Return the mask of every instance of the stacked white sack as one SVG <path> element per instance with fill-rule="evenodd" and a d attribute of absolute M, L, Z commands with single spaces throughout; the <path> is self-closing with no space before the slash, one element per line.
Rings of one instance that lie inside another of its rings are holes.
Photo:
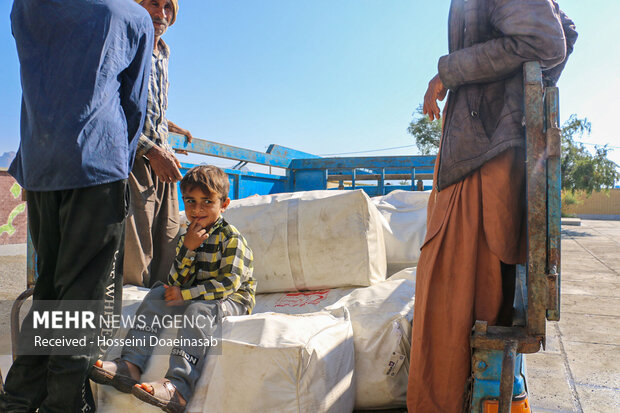
<path fill-rule="evenodd" d="M 384 226 L 384 235 L 387 258 L 387 274 L 391 275 L 402 269 L 416 266 L 420 255 L 420 249 L 423 243 L 426 232 L 427 206 L 430 192 L 416 192 L 397 190 L 384 196 L 373 197 L 372 201 L 385 219 Z"/>
<path fill-rule="evenodd" d="M 227 317 L 223 324 L 223 355 L 208 358 L 205 370 L 191 404 L 187 411 L 193 413 L 230 412 L 280 412 L 284 413 L 313 412 L 351 412 L 354 406 L 355 394 L 354 371 L 354 346 L 350 320 L 346 309 L 300 315 L 268 313 L 237 317 Z"/>
<path fill-rule="evenodd" d="M 251 197 L 232 201 L 224 215 L 225 219 L 239 230 L 247 240 L 254 253 L 254 276 L 257 281 L 257 293 L 312 290 L 353 286 L 367 286 L 386 279 L 386 259 L 382 217 L 368 196 L 361 190 L 351 191 L 311 191 Z"/>
<path fill-rule="evenodd" d="M 405 406 L 409 364 L 410 341 L 415 289 L 415 268 L 409 268 L 395 274 L 387 280 L 369 287 L 353 289 L 345 288 L 299 293 L 289 293 L 261 294 L 256 297 L 255 313 L 272 311 L 290 314 L 296 314 L 345 307 L 349 310 L 353 327 L 355 354 L 356 390 L 355 405 L 356 409 L 373 409 Z"/>
<path fill-rule="evenodd" d="M 351 322 L 346 308 L 301 315 L 267 314 L 225 318 L 223 324 L 222 354 L 209 356 L 186 413 L 242 411 L 315 412 L 347 412 L 352 410 L 355 398 L 354 367 L 354 352 Z M 158 408 L 142 402 L 131 395 L 121 393 L 109 386 L 97 385 L 98 411 L 105 413 L 128 412 L 161 412 Z M 143 382 L 161 379 L 167 371 L 170 348 L 158 347 L 142 378 Z M 133 300 L 141 300 L 149 290 L 133 287 L 124 287 L 124 296 Z M 123 308 L 123 316 L 127 317 L 137 312 L 137 302 L 128 300 Z M 167 329 L 162 332 L 161 338 L 171 339 L 176 337 L 176 329 Z M 113 348 L 105 358 L 110 360 L 120 356 L 121 348 Z M 121 332 L 120 338 L 126 336 L 126 330 Z"/>
<path fill-rule="evenodd" d="M 415 268 L 400 271 L 384 282 L 370 287 L 357 289 L 326 309 L 334 309 L 343 306 L 349 310 L 354 331 L 356 386 L 356 409 L 398 407 L 406 405 L 406 396 L 409 368 L 410 341 L 415 289 Z"/>

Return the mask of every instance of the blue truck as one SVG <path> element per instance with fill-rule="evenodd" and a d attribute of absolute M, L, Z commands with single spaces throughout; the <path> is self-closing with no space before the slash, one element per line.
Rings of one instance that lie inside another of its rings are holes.
<path fill-rule="evenodd" d="M 527 160 L 527 264 L 518 268 L 512 327 L 489 326 L 483 321 L 476 322 L 471 335 L 473 387 L 470 396 L 471 412 L 481 413 L 500 412 L 530 412 L 523 354 L 538 352 L 545 344 L 545 321 L 559 321 L 560 257 L 560 138 L 557 87 L 543 87 L 541 67 L 536 61 L 524 65 L 524 104 Z M 432 182 L 435 156 L 340 157 L 326 158 L 272 144 L 265 153 L 195 138 L 190 144 L 182 136 L 170 134 L 170 143 L 175 150 L 238 161 L 237 165 L 224 171 L 229 175 L 231 199 L 240 199 L 248 196 L 300 191 L 334 189 L 362 189 L 370 196 L 384 195 L 393 190 L 426 190 L 431 187 L 423 182 Z M 15 355 L 21 305 L 31 294 L 36 277 L 34 248 L 28 239 L 28 289 L 13 304 L 11 330 Z M 249 163 L 261 165 L 269 169 L 267 173 L 249 172 L 242 167 Z M 186 163 L 182 167 L 184 173 L 194 165 Z M 275 167 L 282 173 L 269 173 Z"/>

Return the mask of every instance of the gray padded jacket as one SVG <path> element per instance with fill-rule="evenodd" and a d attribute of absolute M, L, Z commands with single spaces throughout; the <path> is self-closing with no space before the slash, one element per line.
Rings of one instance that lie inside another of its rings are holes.
<path fill-rule="evenodd" d="M 449 91 L 439 159 L 437 186 L 440 190 L 460 180 L 500 153 L 511 147 L 524 146 L 523 111 L 523 64 L 528 61 L 539 61 L 543 67 L 545 82 L 552 85 L 556 82 L 577 37 L 573 22 L 562 12 L 554 0 L 452 0 L 449 21 L 449 54 L 440 58 L 438 66 L 439 78 Z"/>

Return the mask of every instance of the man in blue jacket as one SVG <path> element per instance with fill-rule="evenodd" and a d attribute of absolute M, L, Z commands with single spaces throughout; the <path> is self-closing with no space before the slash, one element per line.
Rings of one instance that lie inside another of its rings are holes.
<path fill-rule="evenodd" d="M 53 301 L 55 310 L 67 310 L 74 300 L 93 304 L 97 311 L 110 310 L 109 300 L 119 302 L 122 273 L 124 228 L 127 211 L 127 178 L 133 165 L 137 143 L 144 121 L 154 35 L 151 19 L 141 6 L 126 0 L 66 0 L 60 1 L 14 0 L 11 21 L 21 67 L 22 101 L 20 149 L 9 171 L 26 190 L 30 233 L 36 250 L 38 278 L 34 290 L 33 309 Z M 98 356 L 96 333 L 91 332 L 86 345 L 74 348 L 42 346 L 35 351 L 23 349 L 8 373 L 4 394 L 0 395 L 0 412 L 87 412 L 96 410 L 87 380 L 89 368 Z M 31 310 L 23 325 L 24 332 L 36 330 L 37 324 Z M 45 336 L 56 340 L 71 330 L 51 330 Z"/>

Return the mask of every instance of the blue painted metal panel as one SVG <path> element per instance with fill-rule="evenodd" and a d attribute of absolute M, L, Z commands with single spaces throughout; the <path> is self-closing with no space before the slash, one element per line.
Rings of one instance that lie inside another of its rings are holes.
<path fill-rule="evenodd" d="M 188 152 L 235 160 L 246 161 L 259 164 L 277 167 L 286 168 L 290 165 L 291 159 L 282 156 L 260 152 L 205 140 L 194 138 L 192 143 L 188 143 L 186 137 L 175 134 L 169 134 L 169 141 L 173 148 L 187 151 Z"/>
<path fill-rule="evenodd" d="M 398 190 L 411 191 L 411 186 L 407 185 L 385 185 L 384 190 L 384 195 L 386 195 L 393 191 Z M 368 187 L 364 186 L 362 187 L 358 186 L 358 189 L 363 189 L 371 196 L 376 196 L 380 195 L 379 187 L 375 186 Z M 425 191 L 432 190 L 432 185 L 426 185 L 424 188 Z"/>
<path fill-rule="evenodd" d="M 289 172 L 294 191 L 320 189 L 326 189 L 327 176 L 340 175 L 349 175 L 353 186 L 344 189 L 352 189 L 361 188 L 371 196 L 382 195 L 397 189 L 411 190 L 411 186 L 407 187 L 401 186 L 390 186 L 385 183 L 385 175 L 401 174 L 421 178 L 430 178 L 433 172 L 436 156 L 393 156 L 391 157 L 359 157 L 304 159 L 294 159 L 289 168 Z M 359 185 L 359 181 L 363 181 L 364 175 L 377 175 L 377 186 Z"/>
<path fill-rule="evenodd" d="M 406 178 L 401 178 L 410 180 L 413 176 L 416 179 L 432 179 L 433 170 L 426 167 L 415 168 L 415 175 L 412 171 L 412 168 L 392 167 L 388 165 L 384 167 L 371 169 L 363 168 L 308 168 L 292 169 L 295 171 L 299 170 L 320 169 L 328 170 L 330 176 L 335 175 L 352 175 L 354 171 L 358 180 L 363 180 L 366 175 L 380 175 L 384 170 L 386 175 L 392 175 L 396 174 L 406 176 Z M 351 178 L 347 178 L 349 181 Z"/>
<path fill-rule="evenodd" d="M 271 144 L 268 148 L 266 152 L 267 153 L 283 157 L 289 159 L 294 159 L 315 158 L 320 158 L 320 156 L 311 154 L 293 149 L 274 144 Z"/>
<path fill-rule="evenodd" d="M 327 185 L 327 171 L 323 169 L 313 169 L 309 170 L 303 170 L 297 171 L 289 178 L 292 182 L 292 191 L 298 191 L 321 190 L 326 189 Z"/>
<path fill-rule="evenodd" d="M 238 199 L 258 194 L 261 195 L 286 192 L 288 189 L 288 177 L 284 176 L 267 174 L 254 172 L 229 169 L 224 168 L 223 171 L 228 174 L 230 183 L 229 196 L 232 199 Z M 197 165 L 186 163 L 182 163 L 180 169 L 183 176 L 190 169 Z M 182 195 L 180 190 L 180 186 L 177 187 L 179 201 L 179 207 L 182 212 L 184 209 L 184 205 L 182 201 Z"/>
<path fill-rule="evenodd" d="M 482 413 L 482 402 L 486 399 L 498 399 L 500 394 L 500 381 L 503 355 L 503 351 L 476 349 L 472 361 L 472 368 L 474 376 L 474 387 L 472 393 L 471 411 L 477 413 Z M 522 354 L 518 354 L 516 359 L 514 376 L 513 397 L 519 396 L 526 393 L 525 372 L 525 361 Z"/>
<path fill-rule="evenodd" d="M 436 157 L 434 156 L 392 156 L 390 157 L 353 157 L 331 158 L 305 159 L 295 159 L 290 163 L 290 168 L 294 170 L 305 169 L 345 169 L 362 168 L 369 169 L 394 168 L 401 168 L 409 173 L 413 167 L 418 168 L 425 168 L 432 173 Z"/>
<path fill-rule="evenodd" d="M 380 192 L 378 187 L 376 186 L 358 186 L 357 189 L 362 189 L 369 197 L 373 197 L 378 196 Z"/>
<path fill-rule="evenodd" d="M 363 190 L 368 196 L 373 197 L 380 195 L 380 189 L 376 186 L 359 186 L 359 184 L 356 188 L 348 187 L 345 188 L 346 190 L 359 189 Z M 411 191 L 411 186 L 407 185 L 408 186 L 398 185 L 385 185 L 385 196 L 391 192 L 396 190 L 400 190 Z M 424 188 L 425 191 L 429 191 L 433 189 L 431 185 L 426 185 Z M 335 187 L 333 188 L 329 188 L 329 190 L 339 190 L 339 188 Z"/>
<path fill-rule="evenodd" d="M 277 180 L 241 175 L 240 178 L 240 189 L 238 198 L 244 198 L 249 196 L 270 194 L 286 192 L 287 184 L 287 180 Z"/>
<path fill-rule="evenodd" d="M 372 169 L 368 168 L 319 168 L 327 171 L 331 182 L 335 177 L 339 175 L 346 181 L 352 181 L 354 173 L 357 183 L 361 184 L 374 181 L 378 183 L 384 174 L 386 181 L 403 180 L 412 180 L 412 174 L 410 168 L 403 168 L 386 166 Z M 432 169 L 421 168 L 416 171 L 416 179 L 424 179 L 428 180 L 432 179 Z M 312 169 L 292 169 L 293 172 Z"/>
<path fill-rule="evenodd" d="M 248 171 L 243 171 L 234 169 L 222 168 L 226 173 L 232 175 L 241 175 L 254 177 L 266 179 L 272 179 L 275 181 L 285 181 L 288 179 L 286 176 L 282 175 L 267 174 L 263 173 Z M 183 176 L 190 168 L 198 165 L 187 163 L 181 163 L 181 168 L 180 170 Z"/>

